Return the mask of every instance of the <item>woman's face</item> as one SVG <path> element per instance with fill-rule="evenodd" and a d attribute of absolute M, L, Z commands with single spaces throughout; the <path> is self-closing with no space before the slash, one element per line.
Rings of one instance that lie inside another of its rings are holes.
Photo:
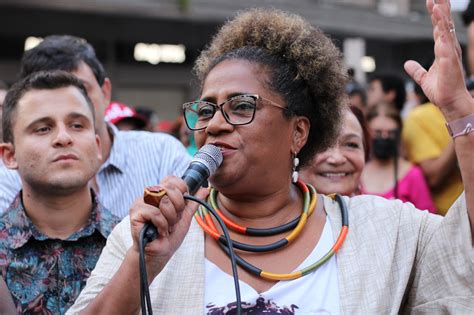
<path fill-rule="evenodd" d="M 300 171 L 301 176 L 304 181 L 313 185 L 317 191 L 324 194 L 337 193 L 344 195 L 351 195 L 358 189 L 360 177 L 365 163 L 365 158 L 363 140 L 363 131 L 361 126 L 355 115 L 350 110 L 346 110 L 343 119 L 343 124 L 340 135 L 335 145 L 329 149 L 316 155 L 314 159 L 305 168 Z"/>
<path fill-rule="evenodd" d="M 371 138 L 372 143 L 371 148 L 372 156 L 374 160 L 385 161 L 389 161 L 394 157 L 398 156 L 398 151 L 399 143 L 398 136 L 399 132 L 398 128 L 398 124 L 395 119 L 387 116 L 377 116 L 370 120 L 369 125 L 369 131 Z"/>
<path fill-rule="evenodd" d="M 213 185 L 223 192 L 228 187 L 227 193 L 247 191 L 254 193 L 256 188 L 261 192 L 270 191 L 279 185 L 289 185 L 292 166 L 291 154 L 293 150 L 299 151 L 301 146 L 295 145 L 295 122 L 299 120 L 294 117 L 289 119 L 284 116 L 283 109 L 270 105 L 270 101 L 286 107 L 283 97 L 266 86 L 267 73 L 263 66 L 243 60 L 234 59 L 224 61 L 215 66 L 209 73 L 204 82 L 201 99 L 216 104 L 221 104 L 233 96 L 247 94 L 256 94 L 264 98 L 258 100 L 254 120 L 250 124 L 236 126 L 229 124 L 224 118 L 221 111 L 217 110 L 205 129 L 195 132 L 195 139 L 198 147 L 208 144 L 219 146 L 224 158 L 222 165 L 211 179 Z"/>
<path fill-rule="evenodd" d="M 395 120 L 389 117 L 385 116 L 376 116 L 368 122 L 369 132 L 372 139 L 376 137 L 387 138 L 394 137 L 398 131 L 399 126 Z"/>

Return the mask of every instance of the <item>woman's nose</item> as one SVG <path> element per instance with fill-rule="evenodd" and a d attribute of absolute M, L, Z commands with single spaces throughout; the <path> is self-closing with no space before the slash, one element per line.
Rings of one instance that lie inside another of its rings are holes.
<path fill-rule="evenodd" d="M 221 131 L 228 131 L 232 130 L 234 126 L 227 121 L 224 116 L 222 109 L 220 109 L 215 112 L 214 116 L 210 119 L 206 128 L 206 132 L 213 134 L 217 133 Z"/>
<path fill-rule="evenodd" d="M 341 164 L 345 162 L 346 161 L 346 157 L 345 156 L 338 145 L 333 148 L 331 148 L 326 152 L 327 154 L 327 162 L 333 164 Z"/>

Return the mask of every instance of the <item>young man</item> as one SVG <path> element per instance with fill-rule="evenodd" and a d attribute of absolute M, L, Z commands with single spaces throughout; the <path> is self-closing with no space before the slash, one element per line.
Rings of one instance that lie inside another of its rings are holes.
<path fill-rule="evenodd" d="M 392 105 L 400 112 L 403 108 L 404 104 L 406 100 L 406 93 L 404 81 L 398 76 L 393 74 L 379 74 L 371 77 L 369 81 L 369 86 L 367 92 L 367 111 L 378 103 L 383 102 L 388 103 Z"/>
<path fill-rule="evenodd" d="M 93 107 L 81 82 L 73 75 L 60 71 L 35 73 L 14 85 L 6 96 L 3 119 L 4 143 L 0 143 L 0 154 L 6 167 L 17 170 L 22 182 L 22 188 L 10 206 L 0 217 L 0 273 L 12 295 L 19 313 L 62 314 L 71 306 L 79 294 L 96 263 L 108 236 L 119 219 L 99 204 L 88 184 L 100 166 L 101 156 L 100 138 L 96 135 Z"/>
<path fill-rule="evenodd" d="M 24 77 L 34 72 L 45 70 L 63 70 L 73 74 L 83 81 L 89 96 L 96 110 L 96 128 L 102 144 L 103 163 L 92 182 L 102 204 L 120 217 L 126 216 L 133 201 L 143 194 L 144 187 L 156 184 L 164 177 L 168 175 L 181 175 L 187 167 L 191 158 L 178 140 L 168 135 L 148 132 L 131 132 L 119 131 L 115 126 L 104 122 L 105 109 L 110 102 L 112 86 L 91 45 L 83 39 L 65 35 L 66 36 L 48 36 L 39 45 L 24 54 L 21 64 L 21 76 Z M 5 168 L 0 168 L 0 213 L 6 209 L 20 188 L 21 183 L 18 176 L 15 181 L 4 179 Z"/>

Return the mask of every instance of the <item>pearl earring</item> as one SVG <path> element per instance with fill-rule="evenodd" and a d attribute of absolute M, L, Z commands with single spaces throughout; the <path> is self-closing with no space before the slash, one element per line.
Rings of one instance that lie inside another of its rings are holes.
<path fill-rule="evenodd" d="M 292 182 L 295 183 L 298 181 L 299 174 L 297 170 L 297 168 L 299 165 L 299 157 L 298 159 L 297 155 L 295 151 L 293 161 L 292 178 Z"/>

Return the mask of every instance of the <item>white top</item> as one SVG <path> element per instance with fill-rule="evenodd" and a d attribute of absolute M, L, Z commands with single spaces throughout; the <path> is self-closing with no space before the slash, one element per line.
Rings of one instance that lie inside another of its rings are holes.
<path fill-rule="evenodd" d="M 465 197 L 463 193 L 444 217 L 417 210 L 412 204 L 389 200 L 375 196 L 343 197 L 347 204 L 349 216 L 349 231 L 346 239 L 337 254 L 337 270 L 340 314 L 474 314 L 474 253 Z M 194 219 L 185 238 L 168 263 L 150 285 L 151 302 L 154 314 L 199 315 L 203 313 L 205 290 L 205 272 L 204 233 Z M 101 291 L 116 273 L 133 244 L 131 233 L 130 220 L 127 216 L 112 232 L 93 271 L 79 297 L 66 314 L 79 314 Z M 325 209 L 333 234 L 334 243 L 341 230 L 342 221 L 340 209 L 336 202 L 323 196 Z M 234 291 L 232 286 L 221 290 Z M 317 299 L 317 293 L 310 298 Z"/>
<path fill-rule="evenodd" d="M 340 314 L 340 308 L 336 256 L 334 255 L 331 259 L 310 274 L 294 280 L 277 282 L 267 291 L 259 293 L 252 287 L 239 279 L 243 311 L 258 314 L 262 313 L 281 314 Z M 204 314 L 226 314 L 230 311 L 235 312 L 236 301 L 233 278 L 210 261 L 205 259 L 205 279 Z M 326 254 L 334 244 L 331 226 L 327 219 L 319 241 L 311 253 L 294 271 L 300 270 L 314 263 Z M 273 270 L 265 270 L 271 272 Z"/>

